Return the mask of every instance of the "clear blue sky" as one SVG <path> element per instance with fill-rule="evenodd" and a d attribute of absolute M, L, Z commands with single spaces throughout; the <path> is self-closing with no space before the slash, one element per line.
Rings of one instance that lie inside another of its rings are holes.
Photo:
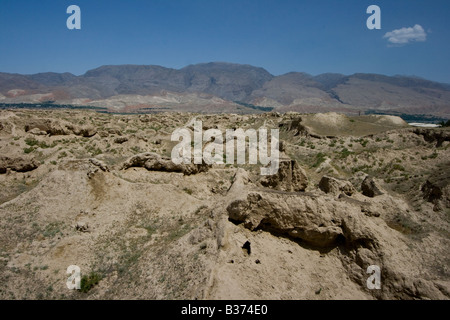
<path fill-rule="evenodd" d="M 49 71 L 82 74 L 90 69 L 109 64 L 149 64 L 177 68 L 201 62 L 221 61 L 248 64 L 262 67 L 275 75 L 293 71 L 303 71 L 314 75 L 326 72 L 349 74 L 360 72 L 388 74 L 417 75 L 428 79 L 450 83 L 450 0 L 368 0 L 130 0 L 126 1 L 112 0 L 0 0 L 0 72 L 7 72 L 28 74 Z M 422 26 L 426 35 L 426 41 L 415 41 L 401 45 L 392 45 L 384 36 L 387 32 L 417 25 Z M 366 9 L 371 3 L 381 7 L 382 30 L 368 30 L 366 26 Z M 66 26 L 67 15 L 66 10 L 71 3 L 81 7 L 82 30 L 68 30 Z"/>

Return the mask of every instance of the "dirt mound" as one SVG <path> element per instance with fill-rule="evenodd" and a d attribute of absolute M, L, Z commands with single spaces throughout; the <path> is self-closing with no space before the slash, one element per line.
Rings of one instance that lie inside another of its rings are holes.
<path fill-rule="evenodd" d="M 374 117 L 376 119 L 374 123 L 386 126 L 394 126 L 398 127 L 407 126 L 408 124 L 401 118 L 397 116 L 385 115 L 375 115 L 371 116 Z"/>
<path fill-rule="evenodd" d="M 329 137 L 333 138 L 339 136 L 366 136 L 383 132 L 394 129 L 409 127 L 408 124 L 398 117 L 394 116 L 375 115 L 352 117 L 333 112 L 328 113 L 322 113 L 303 115 L 299 116 L 300 128 L 298 125 L 292 126 L 299 132 L 305 132 L 310 135 L 317 137 Z"/>
<path fill-rule="evenodd" d="M 320 126 L 327 126 L 338 129 L 343 127 L 347 124 L 349 120 L 347 116 L 333 112 L 329 112 L 331 113 L 320 113 L 312 115 L 308 117 L 308 122 L 315 125 Z"/>

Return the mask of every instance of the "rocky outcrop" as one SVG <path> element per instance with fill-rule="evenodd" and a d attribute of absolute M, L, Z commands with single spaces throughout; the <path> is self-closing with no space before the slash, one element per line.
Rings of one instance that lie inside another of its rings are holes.
<path fill-rule="evenodd" d="M 108 166 L 103 162 L 95 158 L 91 158 L 90 160 L 89 158 L 90 163 L 99 168 L 103 171 L 105 172 L 109 172 L 110 170 Z"/>
<path fill-rule="evenodd" d="M 262 186 L 282 191 L 295 192 L 304 191 L 307 187 L 308 183 L 308 179 L 305 172 L 299 165 L 296 160 L 284 159 L 286 160 L 281 159 L 279 164 L 279 168 L 278 172 L 274 175 L 263 177 L 260 182 Z"/>
<path fill-rule="evenodd" d="M 380 188 L 372 177 L 368 176 L 363 180 L 363 181 L 361 185 L 361 190 L 364 195 L 368 197 L 372 197 L 372 198 L 383 194 L 383 193 Z"/>
<path fill-rule="evenodd" d="M 84 221 L 79 221 L 81 222 L 77 222 L 76 226 L 75 224 L 75 228 L 77 231 L 84 232 L 89 232 L 90 230 L 89 225 L 88 223 Z"/>
<path fill-rule="evenodd" d="M 190 175 L 208 171 L 210 167 L 204 163 L 200 165 L 192 164 L 179 164 L 181 165 L 174 164 L 170 158 L 162 157 L 155 153 L 146 152 L 148 153 L 142 153 L 134 156 L 129 159 L 122 165 L 122 169 L 125 170 L 132 167 L 143 167 L 150 171 L 180 172 L 186 175 Z"/>
<path fill-rule="evenodd" d="M 66 135 L 71 134 L 69 130 L 63 126 L 57 121 L 49 119 L 35 119 L 28 121 L 24 128 L 25 131 L 28 132 L 32 131 L 34 134 L 34 132 L 43 131 L 50 135 Z"/>
<path fill-rule="evenodd" d="M 446 131 L 433 129 L 426 129 L 420 128 L 413 131 L 415 134 L 423 136 L 424 140 L 430 143 L 436 143 L 436 147 L 441 147 L 444 141 L 450 141 L 450 131 Z"/>
<path fill-rule="evenodd" d="M 82 126 L 82 127 L 70 125 L 66 127 L 73 132 L 76 135 L 84 137 L 90 137 L 94 136 L 97 132 L 96 128 L 92 126 Z"/>
<path fill-rule="evenodd" d="M 450 208 L 450 186 L 449 182 L 450 174 L 446 174 L 445 177 L 439 177 L 442 179 L 429 179 L 422 185 L 421 190 L 423 194 L 423 197 L 425 200 L 434 204 L 434 210 L 436 211 L 440 210 L 444 207 Z"/>
<path fill-rule="evenodd" d="M 28 133 L 35 135 L 43 136 L 48 134 L 46 133 L 48 132 L 38 129 L 38 128 L 34 128 L 28 131 Z"/>
<path fill-rule="evenodd" d="M 323 176 L 319 183 L 319 188 L 326 193 L 330 193 L 336 195 L 343 193 L 346 195 L 350 196 L 356 191 L 351 183 L 348 181 L 327 176 Z"/>
<path fill-rule="evenodd" d="M 4 156 L 0 156 L 0 173 L 6 173 L 8 169 L 18 172 L 26 172 L 31 171 L 39 167 L 39 163 L 36 160 L 32 159 L 19 157 L 15 158 L 12 158 Z"/>
<path fill-rule="evenodd" d="M 122 144 L 128 141 L 128 138 L 126 137 L 118 137 L 114 139 L 114 143 L 121 144 Z"/>
<path fill-rule="evenodd" d="M 301 117 L 297 117 L 294 119 L 283 122 L 279 125 L 281 131 L 289 132 L 295 136 L 299 136 L 302 135 L 308 136 L 309 133 L 305 126 L 301 124 L 303 120 Z"/>
<path fill-rule="evenodd" d="M 345 203 L 339 202 L 323 197 L 314 197 L 306 195 L 284 194 L 264 192 L 250 192 L 247 197 L 232 201 L 227 208 L 229 219 L 242 224 L 250 230 L 261 229 L 279 234 L 283 234 L 294 239 L 300 239 L 313 246 L 320 247 L 336 246 L 340 240 L 349 245 L 360 243 L 369 244 L 374 238 L 370 230 L 365 215 Z"/>
<path fill-rule="evenodd" d="M 421 191 L 423 192 L 424 198 L 425 199 L 429 202 L 434 202 L 438 200 L 442 199 L 443 194 L 442 187 L 439 186 L 427 180 L 422 186 Z"/>
<path fill-rule="evenodd" d="M 122 131 L 120 129 L 116 128 L 107 128 L 107 132 L 110 134 L 115 135 L 122 136 Z"/>
<path fill-rule="evenodd" d="M 36 134 L 37 132 L 41 133 L 44 132 L 52 136 L 57 135 L 65 135 L 74 134 L 80 136 L 86 137 L 90 137 L 94 136 L 97 132 L 96 128 L 92 126 L 79 126 L 65 121 L 61 121 L 49 119 L 34 119 L 28 121 L 25 125 L 24 130 L 31 133 Z"/>
<path fill-rule="evenodd" d="M 329 185 L 330 193 L 342 192 L 338 199 L 318 193 L 292 193 L 280 192 L 268 189 L 253 191 L 252 184 L 246 171 L 241 168 L 236 174 L 233 184 L 228 193 L 229 201 L 226 207 L 229 221 L 253 231 L 262 230 L 269 232 L 276 236 L 283 236 L 294 240 L 302 246 L 324 252 L 337 247 L 343 255 L 339 256 L 343 265 L 347 270 L 349 278 L 362 287 L 366 287 L 368 266 L 375 265 L 381 267 L 383 291 L 372 291 L 371 294 L 377 299 L 389 299 L 393 297 L 401 299 L 424 297 L 438 299 L 448 296 L 448 290 L 436 282 L 418 279 L 398 265 L 398 255 L 403 252 L 397 248 L 399 237 L 384 224 L 376 213 L 378 203 L 377 199 L 366 199 L 355 193 L 353 198 L 341 191 L 349 187 L 346 181 L 327 177 L 322 182 Z M 395 212 L 405 210 L 395 202 L 383 201 L 383 208 Z M 368 178 L 366 182 L 370 187 L 372 179 Z"/>

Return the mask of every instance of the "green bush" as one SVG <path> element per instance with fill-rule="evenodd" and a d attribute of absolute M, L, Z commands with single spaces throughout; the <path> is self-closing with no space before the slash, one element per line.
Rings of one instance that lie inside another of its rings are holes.
<path fill-rule="evenodd" d="M 27 138 L 26 140 L 25 138 L 25 143 L 29 146 L 34 146 L 38 144 L 38 141 L 32 138 Z"/>
<path fill-rule="evenodd" d="M 84 293 L 86 293 L 91 290 L 94 286 L 98 284 L 98 283 L 102 278 L 102 276 L 98 273 L 94 272 L 92 272 L 88 275 L 84 275 L 81 279 L 80 291 Z"/>
<path fill-rule="evenodd" d="M 67 157 L 67 153 L 64 151 L 62 152 L 58 155 L 58 159 L 60 159 L 66 157 Z"/>
<path fill-rule="evenodd" d="M 28 146 L 33 147 L 35 147 L 33 146 L 39 147 L 43 149 L 52 148 L 56 146 L 57 144 L 57 142 L 53 142 L 51 145 L 47 145 L 46 142 L 40 142 L 33 138 L 27 138 L 26 140 L 25 138 L 25 142 Z"/>
<path fill-rule="evenodd" d="M 450 120 L 447 120 L 447 122 L 441 121 L 439 124 L 443 127 L 450 127 Z"/>
<path fill-rule="evenodd" d="M 318 153 L 316 156 L 316 160 L 312 167 L 315 168 L 319 166 L 326 160 L 326 155 L 322 153 Z"/>
<path fill-rule="evenodd" d="M 347 158 L 350 154 L 351 155 L 355 153 L 350 151 L 346 148 L 345 149 L 344 147 L 340 153 L 340 158 L 343 159 Z"/>
<path fill-rule="evenodd" d="M 396 170 L 401 171 L 405 171 L 405 169 L 402 165 L 398 164 L 394 164 L 392 167 L 391 171 L 395 171 Z"/>

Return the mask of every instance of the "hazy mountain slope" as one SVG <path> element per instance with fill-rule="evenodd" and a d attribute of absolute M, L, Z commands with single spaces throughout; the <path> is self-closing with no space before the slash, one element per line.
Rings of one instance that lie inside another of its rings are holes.
<path fill-rule="evenodd" d="M 83 75 L 77 76 L 67 73 L 43 73 L 27 75 L 0 73 L 0 92 L 4 103 L 56 101 L 66 103 L 89 104 L 92 99 L 98 101 L 119 96 L 130 95 L 126 107 L 139 105 L 144 96 L 163 96 L 167 94 L 184 94 L 188 93 L 207 94 L 230 102 L 237 101 L 249 103 L 258 106 L 271 107 L 280 112 L 290 111 L 307 112 L 329 111 L 350 112 L 371 109 L 421 114 L 433 114 L 450 118 L 450 85 L 438 83 L 412 76 L 389 76 L 374 74 L 356 74 L 348 76 L 340 74 L 327 73 L 316 76 L 298 72 L 293 72 L 278 76 L 274 76 L 264 69 L 253 66 L 219 62 L 190 65 L 179 70 L 152 65 L 128 65 L 104 66 L 88 71 Z M 165 103 L 164 108 L 172 108 Z M 203 112 L 211 112 L 210 107 Z"/>
<path fill-rule="evenodd" d="M 70 73 L 59 73 L 49 72 L 45 73 L 42 73 L 34 74 L 26 77 L 42 85 L 51 87 L 54 86 L 60 86 L 69 85 L 73 83 L 77 77 L 74 75 Z"/>
<path fill-rule="evenodd" d="M 23 90 L 27 91 L 38 90 L 46 90 L 45 86 L 38 82 L 34 81 L 31 77 L 23 75 L 15 74 L 4 73 L 0 73 L 0 92 L 6 96 L 8 96 L 8 91 L 13 90 Z"/>
<path fill-rule="evenodd" d="M 262 87 L 266 82 L 272 80 L 273 76 L 263 68 L 258 68 L 251 66 L 226 63 L 207 63 L 188 66 L 180 70 L 186 80 L 187 88 L 188 92 L 203 92 L 215 95 L 225 99 L 232 100 L 244 101 L 256 90 Z"/>
<path fill-rule="evenodd" d="M 83 83 L 97 88 L 103 97 L 109 97 L 118 94 L 155 94 L 162 90 L 177 91 L 184 91 L 183 78 L 178 75 L 176 70 L 157 66 L 120 65 L 122 66 L 105 66 L 86 72 L 82 77 Z"/>
<path fill-rule="evenodd" d="M 377 75 L 373 77 L 367 77 L 370 75 L 355 75 L 349 77 L 346 82 L 336 86 L 333 90 L 342 102 L 347 104 L 383 110 L 388 110 L 406 107 L 421 107 L 424 114 L 430 106 L 441 106 L 450 108 L 450 91 L 436 83 L 426 82 L 415 82 L 408 79 L 401 78 L 397 80 L 391 77 L 381 77 Z"/>
<path fill-rule="evenodd" d="M 261 89 L 256 90 L 252 92 L 251 99 L 254 100 L 258 98 L 264 97 L 272 99 L 284 105 L 291 104 L 296 98 L 327 98 L 328 94 L 319 88 L 321 86 L 310 74 L 293 72 L 286 74 L 274 78 L 270 81 L 266 82 Z"/>

